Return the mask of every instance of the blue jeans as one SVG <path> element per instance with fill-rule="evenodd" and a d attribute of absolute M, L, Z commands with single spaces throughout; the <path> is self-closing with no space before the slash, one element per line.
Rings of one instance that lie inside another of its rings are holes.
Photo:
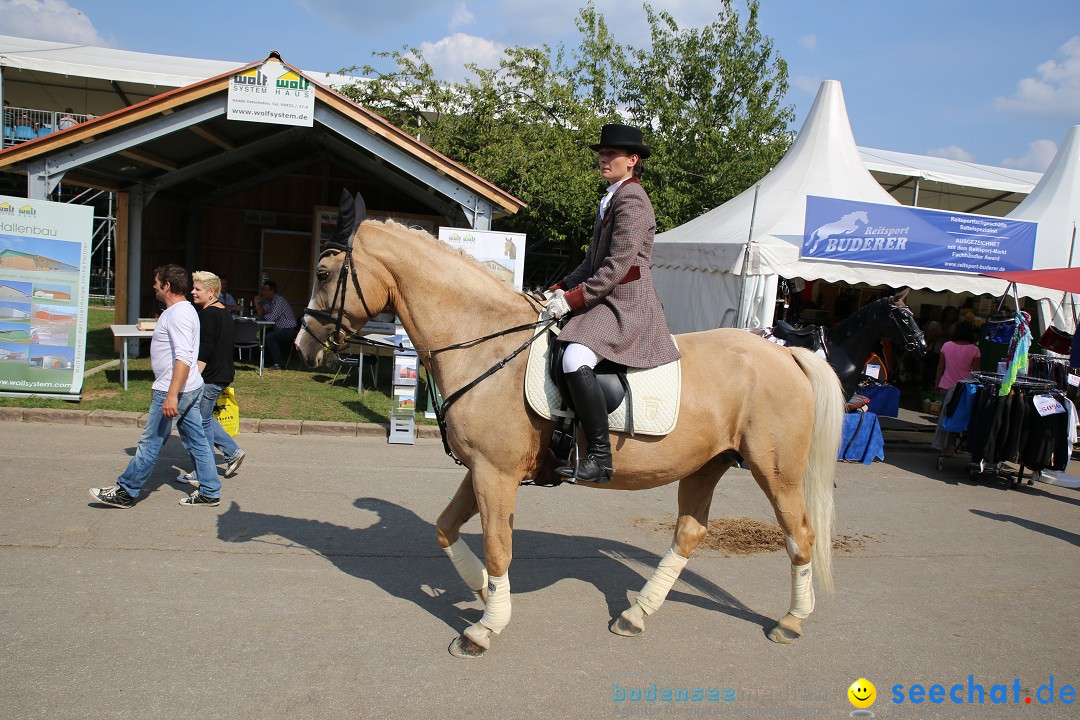
<path fill-rule="evenodd" d="M 233 439 L 224 429 L 212 413 L 217 399 L 224 390 L 223 386 L 207 383 L 203 387 L 202 396 L 199 407 L 202 418 L 202 427 L 207 440 L 212 448 L 217 447 L 223 454 L 227 462 L 239 453 L 240 449 Z"/>
<path fill-rule="evenodd" d="M 133 458 L 123 473 L 118 477 L 117 484 L 133 498 L 138 497 L 143 486 L 150 477 L 165 442 L 171 433 L 174 419 L 165 417 L 162 412 L 166 391 L 153 390 L 149 414 Z M 194 460 L 200 484 L 199 492 L 206 497 L 220 497 L 221 484 L 213 459 L 212 447 L 207 443 L 198 403 L 202 393 L 201 389 L 180 394 L 178 400 L 178 415 L 175 419 L 182 443 Z"/>

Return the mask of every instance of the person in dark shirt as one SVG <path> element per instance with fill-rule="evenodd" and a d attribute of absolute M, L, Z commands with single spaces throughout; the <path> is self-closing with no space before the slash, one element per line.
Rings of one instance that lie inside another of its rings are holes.
<path fill-rule="evenodd" d="M 234 346 L 233 315 L 220 301 L 221 282 L 215 274 L 205 271 L 197 271 L 192 274 L 192 292 L 193 304 L 198 308 L 200 324 L 200 345 L 198 365 L 204 380 L 204 385 L 200 408 L 203 419 L 203 428 L 208 442 L 223 453 L 227 467 L 225 477 L 234 475 L 243 461 L 245 454 L 212 414 L 217 398 L 234 380 L 233 350 Z M 199 485 L 195 471 L 179 474 L 177 482 Z"/>

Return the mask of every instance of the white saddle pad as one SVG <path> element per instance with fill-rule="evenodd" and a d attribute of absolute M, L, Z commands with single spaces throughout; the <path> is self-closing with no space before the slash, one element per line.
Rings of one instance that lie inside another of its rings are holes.
<path fill-rule="evenodd" d="M 679 415 L 681 384 L 681 361 L 678 360 L 652 369 L 628 369 L 627 376 L 633 406 L 633 432 L 647 435 L 665 436 L 675 428 Z M 561 395 L 548 371 L 550 356 L 555 336 L 554 332 L 543 332 L 530 349 L 525 385 L 526 398 L 533 410 L 546 419 L 553 419 L 571 413 L 561 410 L 563 404 Z M 629 432 L 627 404 L 625 400 L 609 416 L 609 427 L 612 432 Z"/>

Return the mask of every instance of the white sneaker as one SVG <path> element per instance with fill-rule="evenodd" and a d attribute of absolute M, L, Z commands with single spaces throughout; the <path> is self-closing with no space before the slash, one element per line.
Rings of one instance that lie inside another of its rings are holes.
<path fill-rule="evenodd" d="M 227 461 L 228 463 L 225 472 L 225 477 L 227 478 L 233 476 L 237 471 L 244 459 L 246 454 L 243 450 L 238 450 L 237 454 Z"/>
<path fill-rule="evenodd" d="M 188 473 L 181 472 L 176 479 L 176 483 L 191 485 L 199 488 L 199 484 L 196 471 Z"/>

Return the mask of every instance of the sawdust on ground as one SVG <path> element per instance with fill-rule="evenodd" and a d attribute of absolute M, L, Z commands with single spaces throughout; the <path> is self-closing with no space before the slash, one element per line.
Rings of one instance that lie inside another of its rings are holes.
<path fill-rule="evenodd" d="M 709 533 L 702 542 L 700 547 L 737 554 L 751 554 L 776 551 L 784 549 L 785 544 L 783 532 L 777 525 L 744 517 L 739 519 L 725 518 L 717 518 L 709 522 Z M 838 535 L 833 537 L 833 549 L 839 552 L 853 552 L 861 548 L 874 538 L 867 535 Z M 658 532 L 674 533 L 674 523 L 663 523 L 642 519 L 637 524 L 652 524 Z"/>

